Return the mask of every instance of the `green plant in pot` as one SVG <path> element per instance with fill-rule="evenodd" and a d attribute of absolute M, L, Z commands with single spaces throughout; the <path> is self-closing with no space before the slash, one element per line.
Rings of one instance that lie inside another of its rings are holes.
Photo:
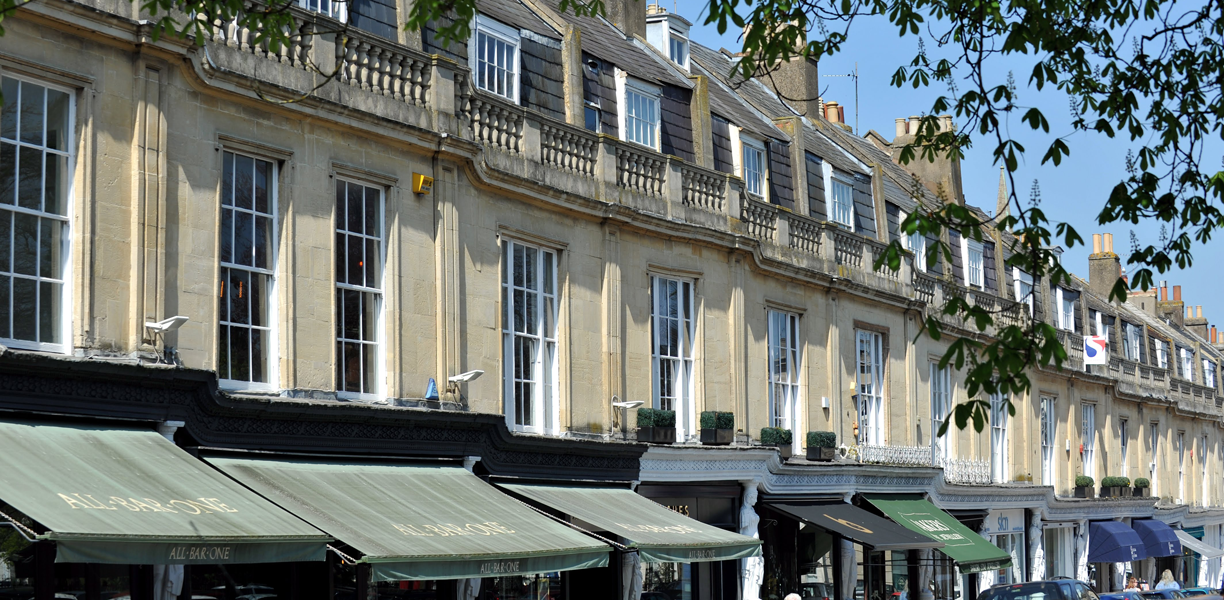
<path fill-rule="evenodd" d="M 807 439 L 806 452 L 808 460 L 829 462 L 833 460 L 836 454 L 836 433 L 827 431 L 814 431 L 807 433 Z"/>
<path fill-rule="evenodd" d="M 637 413 L 637 441 L 642 442 L 664 444 L 671 444 L 676 442 L 675 411 L 649 408 L 638 408 Z"/>
<path fill-rule="evenodd" d="M 1131 497 L 1131 492 L 1130 481 L 1128 477 L 1106 476 L 1101 481 L 1100 497 Z"/>
<path fill-rule="evenodd" d="M 761 445 L 766 446 L 773 446 L 777 447 L 783 460 L 789 459 L 792 455 L 792 431 L 787 429 L 767 427 L 761 429 L 760 436 Z"/>
<path fill-rule="evenodd" d="M 1146 497 L 1150 496 L 1150 481 L 1146 478 L 1137 478 L 1134 482 L 1134 486 L 1133 495 L 1137 497 Z"/>
<path fill-rule="evenodd" d="M 1075 485 L 1074 496 L 1077 498 L 1086 498 L 1088 499 L 1095 498 L 1095 480 L 1091 477 L 1081 475 L 1077 475 L 1075 479 Z"/>
<path fill-rule="evenodd" d="M 734 440 L 734 416 L 733 412 L 717 411 L 704 411 L 700 414 L 701 436 L 702 445 L 730 445 Z"/>

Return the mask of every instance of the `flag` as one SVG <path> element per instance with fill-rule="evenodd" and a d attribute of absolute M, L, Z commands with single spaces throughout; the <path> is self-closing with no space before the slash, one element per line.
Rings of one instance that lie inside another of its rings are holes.
<path fill-rule="evenodd" d="M 1108 340 L 1107 336 L 1084 336 L 1084 354 L 1085 358 L 1084 363 L 1087 365 L 1107 365 L 1109 361 L 1108 347 L 1107 349 Z"/>

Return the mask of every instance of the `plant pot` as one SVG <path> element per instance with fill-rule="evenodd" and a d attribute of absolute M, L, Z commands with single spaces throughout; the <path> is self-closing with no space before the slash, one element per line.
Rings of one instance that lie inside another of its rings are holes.
<path fill-rule="evenodd" d="M 1132 497 L 1132 488 L 1128 486 L 1119 488 L 1120 496 L 1125 498 Z"/>
<path fill-rule="evenodd" d="M 1100 487 L 1100 497 L 1102 498 L 1121 497 L 1120 487 L 1116 486 L 1112 486 L 1108 487 Z"/>
<path fill-rule="evenodd" d="M 1150 497 L 1150 488 L 1135 488 L 1133 491 L 1133 497 Z"/>
<path fill-rule="evenodd" d="M 1074 498 L 1082 498 L 1091 499 L 1095 498 L 1095 487 L 1080 487 L 1078 486 L 1074 488 Z"/>
<path fill-rule="evenodd" d="M 700 436 L 702 445 L 730 445 L 734 440 L 734 429 L 702 429 Z"/>
<path fill-rule="evenodd" d="M 774 446 L 779 450 L 781 459 L 785 461 L 792 457 L 793 453 L 794 452 L 790 444 L 786 445 Z"/>
<path fill-rule="evenodd" d="M 835 458 L 836 452 L 836 448 L 808 447 L 806 451 L 806 458 L 810 461 L 816 461 L 827 462 L 831 461 Z"/>
<path fill-rule="evenodd" d="M 637 431 L 637 441 L 658 444 L 674 444 L 676 440 L 676 429 L 673 427 L 639 427 Z"/>

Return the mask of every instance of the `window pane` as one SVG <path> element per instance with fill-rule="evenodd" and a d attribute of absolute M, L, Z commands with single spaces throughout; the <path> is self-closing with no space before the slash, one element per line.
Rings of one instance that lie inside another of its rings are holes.
<path fill-rule="evenodd" d="M 34 280 L 23 278 L 13 278 L 13 338 L 28 341 L 36 341 L 36 329 L 37 285 Z"/>
<path fill-rule="evenodd" d="M 237 207 L 249 210 L 253 208 L 254 168 L 254 158 L 242 155 L 235 155 L 234 178 L 234 202 Z"/>
<path fill-rule="evenodd" d="M 0 143 L 0 204 L 13 204 L 15 200 L 17 187 L 17 146 L 9 143 Z"/>
<path fill-rule="evenodd" d="M 251 381 L 258 382 L 267 382 L 268 365 L 267 365 L 269 350 L 266 346 L 268 341 L 267 331 L 259 329 L 250 329 L 251 343 Z"/>
<path fill-rule="evenodd" d="M 67 93 L 56 90 L 47 90 L 47 128 L 46 147 L 57 150 L 68 150 L 69 137 L 70 133 L 69 114 L 70 101 Z"/>
<path fill-rule="evenodd" d="M 45 88 L 27 83 L 22 83 L 21 88 L 20 125 L 20 134 L 22 142 L 38 145 L 43 145 Z"/>
<path fill-rule="evenodd" d="M 62 242 L 60 233 L 62 226 L 60 221 L 43 218 L 40 222 L 40 259 L 40 276 L 55 279 L 59 279 L 61 275 L 61 254 Z"/>
<path fill-rule="evenodd" d="M 254 216 L 250 213 L 234 212 L 234 262 L 239 265 L 253 266 L 255 241 L 254 236 Z"/>
<path fill-rule="evenodd" d="M 268 161 L 255 160 L 254 186 L 255 210 L 259 212 L 266 213 L 270 212 L 269 201 L 269 187 L 272 183 L 268 180 L 271 169 L 271 165 Z"/>
<path fill-rule="evenodd" d="M 26 214 L 18 213 L 13 216 L 15 221 L 14 242 L 14 272 L 29 275 L 35 275 L 38 261 L 37 255 L 38 251 L 38 217 Z M 31 313 L 18 313 L 22 314 L 33 314 Z"/>
<path fill-rule="evenodd" d="M 242 324 L 249 324 L 249 281 L 248 272 L 240 269 L 230 269 L 229 292 L 229 319 L 231 323 Z"/>
<path fill-rule="evenodd" d="M 67 156 L 52 154 L 46 154 L 45 159 L 44 202 L 44 211 L 59 215 L 64 215 L 67 207 Z"/>
<path fill-rule="evenodd" d="M 18 197 L 18 205 L 24 208 L 35 210 L 41 210 L 43 167 L 42 161 L 43 152 L 36 148 L 23 146 L 19 150 L 18 172 L 19 176 Z"/>
<path fill-rule="evenodd" d="M 15 140 L 17 136 L 17 120 L 19 101 L 19 81 L 3 77 L 2 82 L 3 106 L 0 110 L 0 138 Z"/>

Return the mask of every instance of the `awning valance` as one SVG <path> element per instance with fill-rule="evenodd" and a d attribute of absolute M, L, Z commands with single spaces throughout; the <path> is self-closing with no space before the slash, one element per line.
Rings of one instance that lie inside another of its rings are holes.
<path fill-rule="evenodd" d="M 679 514 L 627 489 L 546 485 L 502 484 L 503 488 L 626 539 L 629 545 L 637 549 L 644 562 L 699 562 L 735 559 L 760 555 L 760 540 L 722 530 Z"/>
<path fill-rule="evenodd" d="M 1132 521 L 1132 527 L 1138 534 L 1144 546 L 1148 558 L 1178 556 L 1182 554 L 1181 542 L 1176 535 L 1173 529 L 1163 522 L 1152 519 L 1137 519 Z"/>
<path fill-rule="evenodd" d="M 890 518 L 910 530 L 929 537 L 944 544 L 939 550 L 957 563 L 963 573 L 973 573 L 1004 568 L 1012 564 L 1010 555 L 971 530 L 955 518 L 924 499 L 913 497 L 869 497 L 868 500 Z"/>
<path fill-rule="evenodd" d="M 1112 521 L 1094 521 L 1089 523 L 1089 538 L 1088 563 L 1111 562 L 1127 562 L 1149 558 L 1138 533 L 1130 527 L 1121 522 Z"/>
<path fill-rule="evenodd" d="M 198 564 L 323 561 L 330 537 L 206 465 L 153 431 L 101 426 L 0 422 L 0 499 L 48 529 L 42 537 L 57 542 L 56 562 L 128 564 Z"/>
<path fill-rule="evenodd" d="M 1174 532 L 1184 547 L 1189 549 L 1198 554 L 1205 559 L 1209 559 L 1224 556 L 1224 549 L 1215 548 L 1200 540 L 1194 537 L 1185 531 L 1181 530 L 1174 530 Z"/>
<path fill-rule="evenodd" d="M 374 464 L 296 460 L 267 460 L 208 456 L 209 463 L 362 553 L 361 562 L 369 563 L 375 581 L 472 578 L 498 575 L 541 573 L 605 566 L 610 547 L 537 513 L 460 467 Z"/>
<path fill-rule="evenodd" d="M 810 505 L 801 505 L 770 503 L 766 505 L 800 520 L 836 533 L 843 537 L 871 547 L 878 551 L 904 550 L 943 547 L 944 543 L 933 539 L 929 536 L 913 532 L 884 518 L 850 504 L 838 502 Z"/>

